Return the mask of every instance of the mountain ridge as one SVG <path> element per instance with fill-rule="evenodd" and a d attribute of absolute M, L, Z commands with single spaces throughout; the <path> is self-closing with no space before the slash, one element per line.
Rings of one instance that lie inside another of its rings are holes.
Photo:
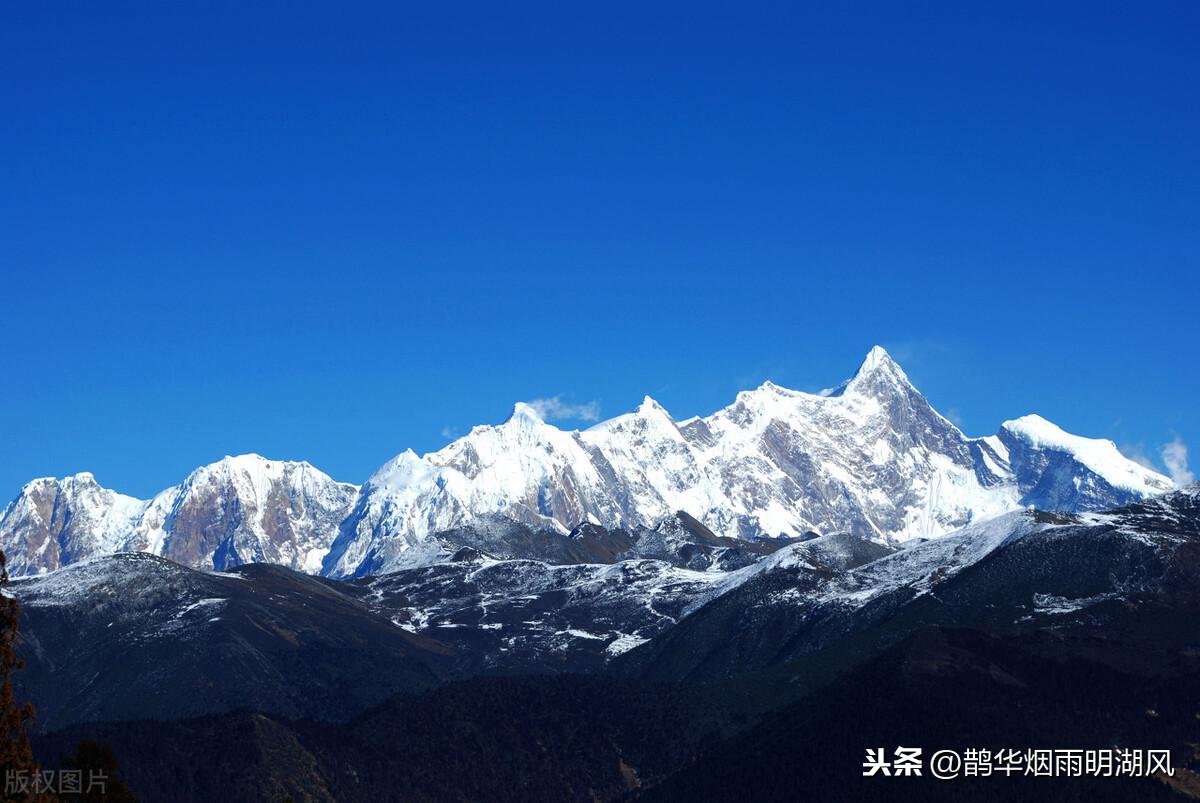
<path fill-rule="evenodd" d="M 518 404 L 505 424 L 479 427 L 442 449 L 420 457 L 410 452 L 385 465 L 367 481 L 353 513 L 342 525 L 321 571 L 328 576 L 356 576 L 426 561 L 429 536 L 483 513 L 505 516 L 528 525 L 564 532 L 583 520 L 621 528 L 659 520 L 676 510 L 685 510 L 720 536 L 747 538 L 845 530 L 886 543 L 941 536 L 975 520 L 1034 505 L 1073 511 L 1114 506 L 1174 487 L 1167 478 L 1125 459 L 1116 450 L 1101 474 L 1075 453 L 1091 440 L 1034 441 L 1005 431 L 987 438 L 969 438 L 933 408 L 884 349 L 875 346 L 849 381 L 818 395 L 786 389 L 769 382 L 738 394 L 732 404 L 708 416 L 677 422 L 649 396 L 636 409 L 583 430 L 563 431 L 543 421 L 532 407 Z M 1109 482 L 1118 473 L 1139 477 L 1136 483 Z"/>
<path fill-rule="evenodd" d="M 272 461 L 257 455 L 229 456 L 193 471 L 179 484 L 143 501 L 100 487 L 92 474 L 84 472 L 61 479 L 41 478 L 30 481 L 0 515 L 0 548 L 4 548 L 13 577 L 59 568 L 96 555 L 135 551 L 163 556 L 189 566 L 220 569 L 249 562 L 266 561 L 315 572 L 328 545 L 328 534 L 344 517 L 358 492 L 357 486 L 337 482 L 304 461 Z"/>
<path fill-rule="evenodd" d="M 1123 457 L 1112 442 L 1079 438 L 1034 415 L 1003 422 L 996 435 L 971 439 L 934 409 L 885 350 L 875 346 L 849 380 L 815 395 L 766 382 L 710 415 L 677 421 L 649 395 L 633 410 L 581 430 L 563 430 L 545 421 L 533 406 L 519 401 L 503 424 L 480 425 L 442 449 L 419 456 L 409 448 L 385 463 L 361 486 L 337 482 L 305 462 L 271 461 L 257 455 L 232 456 L 195 470 L 182 482 L 145 501 L 102 488 L 91 474 L 32 480 L 0 515 L 0 539 L 14 576 L 48 571 L 92 555 L 134 550 L 161 554 L 197 568 L 221 569 L 259 560 L 334 577 L 356 576 L 435 562 L 445 557 L 438 535 L 496 517 L 565 537 L 581 523 L 616 528 L 652 527 L 683 510 L 720 537 L 747 539 L 846 531 L 887 544 L 943 535 L 969 523 L 1028 506 L 1075 512 L 1124 504 L 1173 487 L 1168 479 Z"/>

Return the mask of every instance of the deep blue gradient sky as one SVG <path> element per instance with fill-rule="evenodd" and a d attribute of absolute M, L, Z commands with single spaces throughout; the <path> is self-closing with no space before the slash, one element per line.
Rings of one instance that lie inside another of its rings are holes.
<path fill-rule="evenodd" d="M 434 450 L 475 423 L 503 421 L 514 401 L 554 396 L 616 415 L 652 394 L 679 418 L 713 411 L 764 380 L 811 391 L 845 379 L 874 342 L 889 348 L 933 403 L 973 435 L 991 434 L 1002 420 L 1036 410 L 1074 433 L 1109 438 L 1158 462 L 1161 443 L 1200 439 L 1200 277 L 1200 4 L 1041 3 L 823 4 L 824 10 L 745 4 L 518 4 L 13 3 L 0 20 L 0 276 L 0 496 L 10 498 L 29 477 L 92 470 L 103 484 L 144 497 L 180 480 L 193 467 L 235 452 L 308 460 L 340 479 L 358 482 L 401 449 Z"/>

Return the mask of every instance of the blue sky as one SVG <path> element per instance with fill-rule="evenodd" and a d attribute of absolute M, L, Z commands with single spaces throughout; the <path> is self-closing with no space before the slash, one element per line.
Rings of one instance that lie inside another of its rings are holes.
<path fill-rule="evenodd" d="M 975 435 L 992 433 L 1001 421 L 1035 410 L 1075 433 L 1108 438 L 1157 462 L 1162 443 L 1200 439 L 1197 302 L 1200 217 L 1200 7 L 1193 3 L 981 4 L 744 4 L 426 4 L 46 3 L 8 7 L 1 29 L 0 349 L 0 496 L 12 496 L 29 477 L 92 470 L 102 483 L 143 497 L 180 480 L 192 467 L 237 452 L 309 460 L 338 478 L 357 482 L 405 446 L 426 452 L 476 423 L 503 421 L 515 400 L 555 397 L 616 415 L 651 394 L 679 418 L 712 411 L 763 380 L 813 390 L 846 378 L 875 342 L 888 347 L 934 404 Z"/>

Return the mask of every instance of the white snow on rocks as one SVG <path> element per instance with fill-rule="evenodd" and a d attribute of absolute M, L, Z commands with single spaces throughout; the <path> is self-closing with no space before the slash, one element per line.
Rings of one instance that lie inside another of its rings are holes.
<path fill-rule="evenodd" d="M 1035 413 L 1002 423 L 1002 428 L 1037 449 L 1058 451 L 1068 454 L 1113 486 L 1147 496 L 1169 491 L 1173 486 L 1166 477 L 1123 456 L 1111 440 L 1085 438 L 1068 433 Z"/>
<path fill-rule="evenodd" d="M 581 521 L 614 527 L 650 526 L 682 509 L 718 535 L 735 538 L 789 536 L 844 531 L 885 544 L 933 538 L 1035 503 L 1063 510 L 1099 509 L 1171 489 L 1170 480 L 1123 457 L 1110 441 L 1074 437 L 1036 415 L 1005 422 L 1000 436 L 970 439 L 932 408 L 885 349 L 873 347 L 853 377 L 827 392 L 805 393 L 766 382 L 712 415 L 677 421 L 650 396 L 631 411 L 582 431 L 564 431 L 544 421 L 533 406 L 519 402 L 503 424 L 478 426 L 441 450 L 419 456 L 409 449 L 386 463 L 360 488 L 335 481 L 306 463 L 271 461 L 256 455 L 230 457 L 201 468 L 151 500 L 138 500 L 100 487 L 89 474 L 32 481 L 0 516 L 0 541 L 14 575 L 36 574 L 100 554 L 137 549 L 210 570 L 259 560 L 342 578 L 440 562 L 446 552 L 431 535 L 498 516 L 565 535 Z M 1054 466 L 1052 495 L 1027 499 L 1046 466 Z M 1075 460 L 1066 467 L 1045 455 L 1063 453 Z"/>
<path fill-rule="evenodd" d="M 330 576 L 351 576 L 411 566 L 438 559 L 423 547 L 433 533 L 473 522 L 480 515 L 498 515 L 563 533 L 586 520 L 611 528 L 651 524 L 679 510 L 690 513 L 721 537 L 775 537 L 841 531 L 888 543 L 943 536 L 966 525 L 1024 508 L 1022 485 L 1000 438 L 971 439 L 933 409 L 882 347 L 874 347 L 851 379 L 819 395 L 790 390 L 771 383 L 738 394 L 733 404 L 709 416 L 677 421 L 656 401 L 647 396 L 636 409 L 582 431 L 563 431 L 543 421 L 531 407 L 518 404 L 504 425 L 478 427 L 442 450 L 419 457 L 410 451 L 386 465 L 370 479 L 322 569 Z M 1122 457 L 1109 442 L 1075 438 L 1053 428 L 1065 438 L 1045 439 L 1046 448 L 1079 450 L 1080 470 L 1118 479 L 1120 487 L 1144 495 L 1170 488 L 1168 480 Z"/>

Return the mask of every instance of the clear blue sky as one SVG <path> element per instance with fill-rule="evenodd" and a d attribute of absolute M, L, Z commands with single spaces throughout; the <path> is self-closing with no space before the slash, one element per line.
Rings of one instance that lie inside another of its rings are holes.
<path fill-rule="evenodd" d="M 1000 421 L 1035 410 L 1077 434 L 1108 437 L 1157 461 L 1161 443 L 1199 440 L 1200 4 L 1180 3 L 1039 3 L 737 4 L 408 4 L 12 3 L 0 19 L 0 300 L 0 496 L 10 498 L 29 477 L 92 470 L 103 484 L 144 497 L 230 452 L 309 460 L 338 478 L 357 482 L 401 449 L 432 450 L 476 423 L 503 421 L 514 401 L 556 396 L 615 415 L 652 394 L 679 418 L 712 411 L 763 380 L 813 390 L 847 377 L 874 342 L 890 348 L 934 404 L 975 435 L 993 433 Z"/>

